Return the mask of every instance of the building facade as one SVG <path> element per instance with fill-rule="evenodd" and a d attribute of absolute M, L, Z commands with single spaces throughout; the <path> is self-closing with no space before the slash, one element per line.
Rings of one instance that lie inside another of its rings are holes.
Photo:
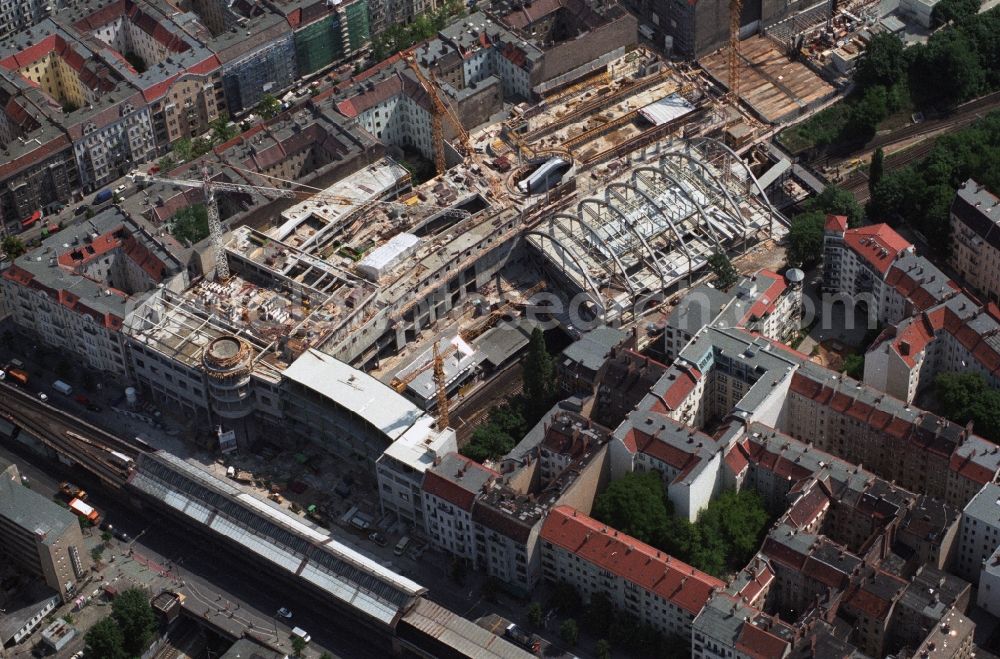
<path fill-rule="evenodd" d="M 6 462 L 0 472 L 0 554 L 4 554 L 12 565 L 31 575 L 41 577 L 47 585 L 59 593 L 64 603 L 77 594 L 77 584 L 86 576 L 91 564 L 91 557 L 85 546 L 80 526 L 76 517 L 72 512 L 24 486 L 16 466 Z"/>
<path fill-rule="evenodd" d="M 970 287 L 992 302 L 1000 302 L 1000 197 L 970 178 L 959 189 L 950 210 L 951 246 L 948 263 Z"/>

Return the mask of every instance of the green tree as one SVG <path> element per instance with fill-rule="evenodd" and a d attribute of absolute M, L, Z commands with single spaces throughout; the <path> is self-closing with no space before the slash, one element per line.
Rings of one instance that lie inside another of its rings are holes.
<path fill-rule="evenodd" d="M 549 408 L 556 391 L 554 362 L 546 347 L 544 335 L 541 329 L 537 327 L 533 329 L 523 367 L 523 391 L 528 404 L 534 412 L 540 414 Z"/>
<path fill-rule="evenodd" d="M 172 150 L 178 161 L 185 162 L 192 160 L 194 156 L 193 153 L 193 143 L 191 139 L 187 138 L 181 138 L 173 143 Z"/>
<path fill-rule="evenodd" d="M 114 600 L 112 604 L 112 615 L 122 631 L 124 638 L 124 648 L 130 656 L 139 656 L 147 649 L 156 630 L 156 619 L 147 595 L 143 590 L 136 588 L 131 588 L 120 593 Z"/>
<path fill-rule="evenodd" d="M 878 84 L 866 90 L 858 102 L 852 105 L 845 125 L 840 136 L 840 141 L 848 143 L 866 143 L 874 137 L 878 126 L 889 114 L 889 98 L 887 88 Z"/>
<path fill-rule="evenodd" d="M 805 205 L 806 211 L 818 211 L 824 214 L 842 215 L 848 217 L 848 226 L 853 227 L 860 226 L 864 219 L 864 211 L 852 193 L 835 185 L 827 185 L 819 195 L 808 200 Z"/>
<path fill-rule="evenodd" d="M 542 607 L 540 603 L 536 601 L 532 601 L 527 610 L 527 618 L 530 624 L 535 627 L 541 627 L 543 621 L 544 615 Z"/>
<path fill-rule="evenodd" d="M 24 254 L 27 250 L 25 244 L 18 236 L 9 235 L 4 237 L 0 243 L 0 249 L 12 260 Z"/>
<path fill-rule="evenodd" d="M 498 459 L 514 448 L 516 441 L 513 437 L 491 422 L 488 422 L 479 426 L 473 431 L 471 439 L 461 450 L 461 454 L 470 459 L 480 463 L 485 461 Z"/>
<path fill-rule="evenodd" d="M 941 0 L 933 6 L 931 17 L 932 25 L 936 27 L 951 22 L 960 22 L 974 16 L 979 12 L 981 5 L 980 0 Z"/>
<path fill-rule="evenodd" d="M 826 214 L 818 211 L 801 213 L 791 219 L 791 224 L 787 238 L 788 244 L 787 257 L 790 264 L 799 267 L 808 267 L 819 262 L 823 253 L 823 239 Z"/>
<path fill-rule="evenodd" d="M 600 639 L 596 645 L 596 655 L 597 659 L 611 659 L 612 654 L 611 651 L 611 643 L 606 639 Z"/>
<path fill-rule="evenodd" d="M 579 629 L 576 620 L 571 618 L 564 620 L 560 627 L 560 636 L 565 643 L 571 646 L 575 646 L 579 637 Z"/>
<path fill-rule="evenodd" d="M 887 32 L 881 32 L 873 37 L 869 43 L 857 66 L 854 78 L 857 85 L 863 89 L 878 85 L 889 88 L 897 84 L 905 78 L 906 66 L 903 42 L 897 35 Z"/>
<path fill-rule="evenodd" d="M 910 69 L 910 86 L 919 105 L 938 105 L 948 109 L 979 94 L 983 90 L 986 79 L 986 71 L 980 64 L 976 46 L 965 33 L 956 29 L 945 29 L 934 35 L 923 49 L 916 51 L 913 65 Z"/>
<path fill-rule="evenodd" d="M 934 393 L 943 415 L 953 421 L 963 425 L 971 421 L 976 433 L 995 441 L 1000 441 L 1000 390 L 991 387 L 979 372 L 964 371 L 959 373 L 941 373 L 936 377 Z"/>
<path fill-rule="evenodd" d="M 857 380 L 862 380 L 864 375 L 864 364 L 865 360 L 864 355 L 855 354 L 851 354 L 844 359 L 842 371 L 848 375 L 848 376 Z"/>
<path fill-rule="evenodd" d="M 177 166 L 177 160 L 170 154 L 168 154 L 159 159 L 158 163 L 159 169 L 158 173 L 163 175 L 172 170 Z"/>
<path fill-rule="evenodd" d="M 257 106 L 256 111 L 265 121 L 274 117 L 281 111 L 281 104 L 278 99 L 271 95 L 265 95 Z"/>
<path fill-rule="evenodd" d="M 878 146 L 873 153 L 869 168 L 868 185 L 870 194 L 874 192 L 876 185 L 883 179 L 884 173 L 884 152 L 882 148 Z"/>
<path fill-rule="evenodd" d="M 668 528 L 668 522 L 670 513 L 660 475 L 652 470 L 647 472 L 632 472 L 612 482 L 594 501 L 593 516 L 600 521 L 648 544 L 657 545 L 661 543 Z"/>
<path fill-rule="evenodd" d="M 212 142 L 217 145 L 227 142 L 238 134 L 238 127 L 230 122 L 228 113 L 223 112 L 219 117 L 210 123 L 210 128 L 212 132 Z"/>
<path fill-rule="evenodd" d="M 715 283 L 715 287 L 720 290 L 725 291 L 732 287 L 739 279 L 738 273 L 725 253 L 719 252 L 709 257 L 708 264 L 716 278 Z"/>
<path fill-rule="evenodd" d="M 128 655 L 124 648 L 124 637 L 122 631 L 111 616 L 102 619 L 90 628 L 85 636 L 85 646 L 84 650 L 86 658 L 113 659 L 127 659 Z"/>
<path fill-rule="evenodd" d="M 301 657 L 306 647 L 305 641 L 300 637 L 296 635 L 291 635 L 291 643 L 294 657 Z"/>
<path fill-rule="evenodd" d="M 208 216 L 206 207 L 202 204 L 194 204 L 178 211 L 171 220 L 171 234 L 179 241 L 194 244 L 209 236 Z"/>

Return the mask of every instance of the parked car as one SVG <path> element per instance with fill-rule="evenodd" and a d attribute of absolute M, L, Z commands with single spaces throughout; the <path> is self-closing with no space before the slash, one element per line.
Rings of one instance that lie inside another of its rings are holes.
<path fill-rule="evenodd" d="M 104 409 L 102 407 L 96 404 L 92 403 L 88 403 L 87 405 L 86 403 L 86 409 L 92 412 L 100 412 Z"/>
<path fill-rule="evenodd" d="M 119 529 L 113 529 L 112 534 L 115 538 L 122 542 L 127 542 L 131 541 L 127 533 Z"/>
<path fill-rule="evenodd" d="M 371 541 L 379 547 L 383 547 L 387 545 L 387 539 L 383 535 L 376 531 L 372 533 L 368 536 L 370 541 Z"/>
<path fill-rule="evenodd" d="M 277 612 L 277 615 L 285 619 L 290 619 L 294 616 L 291 611 L 285 607 L 280 607 Z"/>

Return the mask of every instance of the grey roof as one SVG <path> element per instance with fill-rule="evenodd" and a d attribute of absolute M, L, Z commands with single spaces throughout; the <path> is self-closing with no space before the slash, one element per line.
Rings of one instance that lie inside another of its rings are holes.
<path fill-rule="evenodd" d="M 963 511 L 963 518 L 967 517 L 984 523 L 991 527 L 1000 527 L 1000 484 L 994 483 L 987 483 L 968 503 Z"/>
<path fill-rule="evenodd" d="M 507 641 L 498 634 L 493 633 L 439 605 L 421 598 L 413 609 L 404 616 L 402 623 L 437 640 L 455 652 L 453 656 L 463 656 L 487 659 L 529 659 L 535 655 L 527 652 Z M 404 632 L 400 635 L 405 638 L 409 635 Z"/>
<path fill-rule="evenodd" d="M 39 247 L 17 258 L 14 264 L 32 274 L 37 281 L 50 289 L 69 292 L 76 296 L 81 304 L 101 314 L 109 313 L 122 318 L 142 299 L 146 297 L 145 292 L 127 295 L 104 282 L 79 274 L 68 268 L 52 264 L 52 260 L 65 253 L 78 249 L 87 250 L 93 235 L 104 235 L 121 227 L 140 242 L 152 256 L 165 265 L 164 278 L 182 271 L 181 262 L 163 245 L 151 236 L 135 221 L 113 205 L 80 224 L 69 226 L 43 240 Z"/>
<path fill-rule="evenodd" d="M 431 473 L 473 494 L 479 493 L 485 484 L 496 477 L 496 473 L 454 452 L 450 452 L 444 455 L 438 463 L 428 469 L 426 473 Z"/>
<path fill-rule="evenodd" d="M 159 451 L 154 454 L 142 454 L 129 480 L 130 487 L 158 500 L 194 521 L 244 547 L 246 552 L 270 563 L 290 576 L 324 592 L 330 598 L 386 626 L 394 626 L 399 617 L 427 589 L 339 542 L 327 531 L 293 516 L 282 508 L 248 494 L 203 470 L 166 452 Z"/>
<path fill-rule="evenodd" d="M 57 605 L 61 601 L 60 594 L 40 581 L 32 581 L 18 592 L 15 598 L 3 602 L 5 614 L 0 614 L 0 646 L 4 645 L 32 619 L 36 614 L 42 610 L 49 601 L 54 599 Z"/>
<path fill-rule="evenodd" d="M 484 333 L 476 342 L 477 347 L 484 357 L 485 361 L 495 367 L 505 362 L 513 355 L 528 345 L 535 323 L 529 319 L 523 318 L 513 322 L 504 322 Z"/>
<path fill-rule="evenodd" d="M 0 478 L 0 515 L 25 531 L 34 535 L 43 544 L 49 544 L 61 537 L 68 527 L 78 523 L 76 517 L 70 510 L 8 478 Z"/>
<path fill-rule="evenodd" d="M 575 362 L 581 366 L 592 371 L 597 371 L 601 367 L 613 348 L 617 347 L 627 340 L 629 335 L 625 332 L 609 326 L 602 326 L 589 331 L 563 351 L 561 359 L 564 363 Z"/>
<path fill-rule="evenodd" d="M 968 179 L 957 192 L 951 211 L 955 216 L 995 249 L 1000 249 L 1000 198 L 972 179 Z"/>
<path fill-rule="evenodd" d="M 219 659 L 285 659 L 287 655 L 274 651 L 259 644 L 248 638 L 243 638 L 236 641 Z"/>
<path fill-rule="evenodd" d="M 692 289 L 681 299 L 666 320 L 666 327 L 682 330 L 689 334 L 694 335 L 703 327 L 712 322 L 736 296 L 706 285 L 699 285 Z"/>

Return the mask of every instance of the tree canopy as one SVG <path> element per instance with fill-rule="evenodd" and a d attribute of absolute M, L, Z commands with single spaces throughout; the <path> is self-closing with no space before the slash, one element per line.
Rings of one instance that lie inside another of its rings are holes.
<path fill-rule="evenodd" d="M 959 22 L 972 17 L 978 13 L 981 6 L 980 0 L 940 0 L 933 6 L 931 17 L 932 24 L 936 27 L 952 22 Z"/>
<path fill-rule="evenodd" d="M 536 327 L 532 331 L 523 367 L 523 390 L 530 409 L 529 416 L 542 415 L 551 405 L 556 393 L 555 369 L 553 360 L 546 347 L 544 334 L 540 328 Z"/>
<path fill-rule="evenodd" d="M 788 238 L 788 259 L 791 264 L 800 267 L 808 267 L 819 262 L 823 253 L 823 233 L 827 214 L 843 215 L 848 218 L 848 225 L 852 227 L 860 226 L 864 218 L 864 211 L 850 192 L 830 184 L 818 195 L 808 200 L 804 205 L 804 212 L 792 218 Z"/>
<path fill-rule="evenodd" d="M 991 440 L 1000 442 L 1000 391 L 990 386 L 979 372 L 966 371 L 958 373 L 947 372 L 939 374 L 935 380 L 935 396 L 940 406 L 942 414 L 950 420 L 963 425 L 972 421 L 975 432 Z"/>
<path fill-rule="evenodd" d="M 85 656 L 89 659 L 127 659 L 128 656 L 124 648 L 124 637 L 121 629 L 112 617 L 108 616 L 100 620 L 89 629 L 85 636 Z"/>
<path fill-rule="evenodd" d="M 771 519 L 758 494 L 750 490 L 725 492 L 714 498 L 693 524 L 674 515 L 659 474 L 655 472 L 633 472 L 613 482 L 595 500 L 593 514 L 595 518 L 648 544 L 655 546 L 705 572 L 718 576 L 744 565 L 758 548 Z"/>
<path fill-rule="evenodd" d="M 887 173 L 874 187 L 867 209 L 867 214 L 872 220 L 889 222 L 904 221 L 924 235 L 932 248 L 943 254 L 948 249 L 950 230 L 949 211 L 957 188 L 972 177 L 992 191 L 1000 191 L 1000 112 L 994 112 L 961 130 L 939 138 L 926 158 Z"/>
<path fill-rule="evenodd" d="M 195 204 L 181 209 L 171 218 L 171 234 L 179 241 L 194 244 L 209 236 L 209 231 L 207 210 L 204 204 Z"/>
<path fill-rule="evenodd" d="M 271 95 L 265 95 L 256 107 L 256 111 L 265 121 L 274 117 L 281 111 L 281 104 L 278 99 Z"/>
<path fill-rule="evenodd" d="M 157 627 L 156 619 L 147 595 L 142 589 L 132 588 L 121 592 L 112 602 L 112 616 L 121 630 L 124 640 L 124 649 L 129 656 L 139 656 L 147 649 L 152 639 Z"/>
<path fill-rule="evenodd" d="M 26 252 L 26 247 L 23 241 L 17 236 L 9 235 L 3 237 L 0 249 L 11 259 L 15 259 Z"/>
<path fill-rule="evenodd" d="M 712 255 L 708 259 L 708 265 L 716 277 L 715 286 L 720 290 L 725 291 L 732 287 L 739 279 L 739 275 L 729 258 L 725 253 L 720 252 Z"/>

